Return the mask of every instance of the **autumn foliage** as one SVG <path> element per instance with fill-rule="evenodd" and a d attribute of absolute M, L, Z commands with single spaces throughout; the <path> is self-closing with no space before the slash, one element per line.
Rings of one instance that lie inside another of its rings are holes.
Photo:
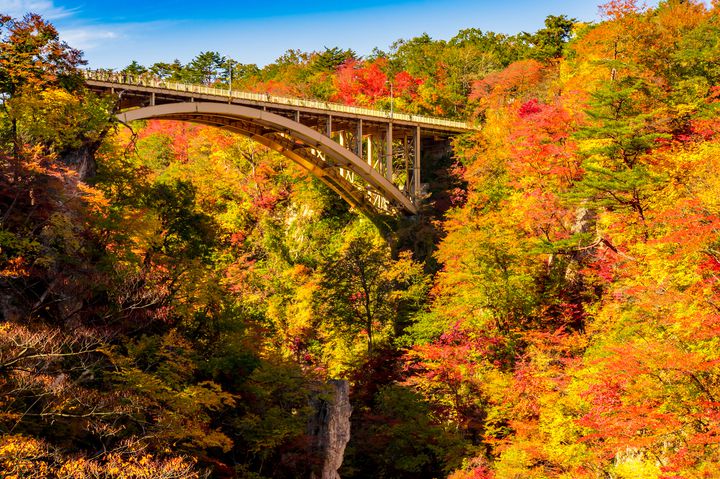
<path fill-rule="evenodd" d="M 715 123 L 717 73 L 708 70 L 718 12 L 698 3 L 669 1 L 654 9 L 640 8 L 633 2 L 612 2 L 602 7 L 607 20 L 597 25 L 579 27 L 560 64 L 543 64 L 526 59 L 476 82 L 472 96 L 485 123 L 483 132 L 460 144 L 469 190 L 467 205 L 454 211 L 445 224 L 448 235 L 437 251 L 445 266 L 436 283 L 434 303 L 423 324 L 440 319 L 447 325 L 443 332 L 429 335 L 429 343 L 413 347 L 408 358 L 421 367 L 411 379 L 444 417 L 450 404 L 479 403 L 476 410 L 456 409 L 454 422 L 474 435 L 479 420 L 485 451 L 451 477 L 620 477 L 687 478 L 714 477 L 719 457 L 716 438 L 718 357 L 713 343 L 718 331 L 714 281 L 717 216 L 713 196 L 715 135 L 699 136 L 694 125 Z M 497 349 L 475 353 L 477 335 L 495 337 L 506 361 L 495 360 Z M 464 340 L 447 344 L 448 328 L 456 328 L 463 324 Z M 438 395 L 443 386 L 451 395 Z M 452 354 L 459 346 L 467 352 Z"/>
<path fill-rule="evenodd" d="M 36 15 L 15 19 L 0 15 L 0 465 L 3 477 L 308 478 L 321 462 L 307 432 L 314 399 L 326 395 L 326 379 L 349 379 L 354 411 L 341 477 L 488 479 L 543 478 L 702 479 L 716 477 L 720 462 L 720 122 L 720 12 L 716 3 L 668 0 L 653 8 L 622 0 L 601 5 L 602 21 L 590 25 L 551 15 L 539 31 L 510 36 L 468 28 L 447 41 L 420 35 L 363 58 L 339 47 L 307 53 L 291 50 L 265 67 L 233 62 L 233 88 L 474 120 L 482 128 L 454 139 L 455 158 L 423 158 L 428 194 L 421 217 L 396 221 L 394 235 L 385 236 L 322 184 L 283 157 L 249 139 L 219 129 L 182 122 L 152 120 L 121 127 L 113 122 L 114 97 L 101 98 L 82 88 L 80 53 L 61 42 L 54 27 Z M 227 86 L 226 58 L 206 51 L 191 61 L 127 66 L 126 73 Z"/>

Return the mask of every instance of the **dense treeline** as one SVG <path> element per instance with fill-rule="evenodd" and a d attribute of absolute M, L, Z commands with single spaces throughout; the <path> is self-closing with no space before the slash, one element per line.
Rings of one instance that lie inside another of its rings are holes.
<path fill-rule="evenodd" d="M 122 70 L 126 74 L 147 75 L 166 80 L 227 87 L 230 82 L 235 89 L 308 98 L 389 109 L 391 100 L 398 111 L 454 117 L 463 117 L 473 113 L 467 102 L 474 82 L 519 60 L 529 58 L 545 62 L 559 57 L 573 27 L 573 20 L 563 15 L 547 17 L 544 28 L 533 34 L 523 33 L 511 36 L 473 29 L 462 30 L 448 41 L 434 40 L 427 34 L 393 43 L 387 53 L 376 48 L 367 58 L 360 58 L 353 50 L 344 50 L 337 47 L 309 53 L 290 49 L 274 62 L 261 68 L 254 64 L 246 64 L 210 51 L 201 53 L 185 65 L 177 59 L 170 63 L 160 62 L 147 67 L 133 62 Z"/>
<path fill-rule="evenodd" d="M 77 69 L 83 65 L 81 53 L 60 42 L 54 28 L 38 16 L 0 19 L 0 470 L 9 477 L 289 477 L 308 477 L 320 462 L 307 439 L 311 398 L 324 395 L 327 378 L 349 379 L 353 404 L 352 436 L 340 475 L 345 478 L 713 478 L 719 466 L 720 396 L 719 198 L 720 6 L 693 1 L 667 0 L 654 9 L 619 0 L 603 5 L 603 22 L 583 25 L 563 16 L 551 16 L 537 33 L 511 36 L 466 29 L 447 42 L 419 36 L 363 58 L 338 48 L 312 53 L 291 51 L 265 68 L 230 61 L 208 51 L 186 64 L 129 65 L 124 71 L 196 83 L 228 84 L 238 88 L 387 108 L 391 100 L 404 111 L 477 119 L 483 130 L 455 141 L 456 160 L 442 159 L 423 176 L 432 180 L 423 218 L 398 225 L 396 234 L 387 238 L 317 181 L 280 156 L 247 139 L 215 129 L 179 122 L 140 121 L 130 129 L 113 123 L 114 100 L 86 92 Z"/>

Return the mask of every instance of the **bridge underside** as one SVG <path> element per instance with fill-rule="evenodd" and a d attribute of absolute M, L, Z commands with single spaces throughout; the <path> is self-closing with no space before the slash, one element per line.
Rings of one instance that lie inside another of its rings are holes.
<path fill-rule="evenodd" d="M 117 98 L 118 117 L 123 123 L 144 119 L 163 119 L 185 121 L 214 126 L 246 136 L 284 155 L 318 177 L 351 205 L 370 217 L 389 215 L 415 215 L 422 197 L 421 170 L 421 153 L 448 152 L 450 137 L 475 129 L 469 124 L 448 120 L 375 110 L 312 100 L 282 97 L 266 94 L 234 91 L 205 86 L 173 83 L 161 79 L 103 72 L 85 71 L 86 85 L 95 92 L 112 94 Z"/>
<path fill-rule="evenodd" d="M 334 132 L 328 127 L 329 136 L 298 122 L 271 112 L 245 106 L 210 102 L 182 102 L 136 108 L 119 114 L 118 118 L 124 123 L 144 119 L 161 119 L 185 121 L 218 127 L 251 138 L 259 143 L 284 155 L 320 179 L 354 207 L 369 216 L 380 214 L 399 214 L 412 215 L 417 213 L 417 207 L 408 191 L 400 190 L 408 184 L 408 174 L 399 187 L 375 168 L 384 166 L 392 171 L 394 158 L 373 158 L 372 136 L 368 135 L 365 142 L 360 140 L 362 133 L 349 134 L 342 130 Z M 352 141 L 357 149 L 366 151 L 367 161 L 344 145 Z M 419 154 L 419 148 L 408 148 L 408 137 L 404 136 L 405 149 L 401 154 L 408 155 L 410 149 Z"/>

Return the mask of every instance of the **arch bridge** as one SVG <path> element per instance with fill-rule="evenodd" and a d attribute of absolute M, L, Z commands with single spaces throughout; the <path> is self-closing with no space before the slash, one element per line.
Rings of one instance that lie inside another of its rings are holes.
<path fill-rule="evenodd" d="M 356 107 L 339 104 L 170 82 L 151 78 L 100 71 L 84 71 L 86 82 L 90 90 L 118 95 L 120 111 L 117 118 L 124 123 L 144 119 L 180 120 L 219 127 L 248 137 L 269 148 L 279 152 L 315 175 L 354 207 L 370 217 L 380 214 L 413 215 L 417 213 L 421 197 L 421 161 L 424 151 L 447 150 L 450 137 L 476 129 L 471 125 L 463 122 Z"/>

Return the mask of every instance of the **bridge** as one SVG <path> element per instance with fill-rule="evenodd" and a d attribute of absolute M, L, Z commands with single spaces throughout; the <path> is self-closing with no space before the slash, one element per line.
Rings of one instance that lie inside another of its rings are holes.
<path fill-rule="evenodd" d="M 89 89 L 118 96 L 118 120 L 125 124 L 141 119 L 161 119 L 187 121 L 217 127 L 246 136 L 282 154 L 316 176 L 351 205 L 370 217 L 380 214 L 411 215 L 417 214 L 421 198 L 421 162 L 423 151 L 447 149 L 452 136 L 475 130 L 474 126 L 464 122 L 364 108 L 332 103 L 172 82 L 144 76 L 136 76 L 104 71 L 88 71 L 83 72 Z"/>

